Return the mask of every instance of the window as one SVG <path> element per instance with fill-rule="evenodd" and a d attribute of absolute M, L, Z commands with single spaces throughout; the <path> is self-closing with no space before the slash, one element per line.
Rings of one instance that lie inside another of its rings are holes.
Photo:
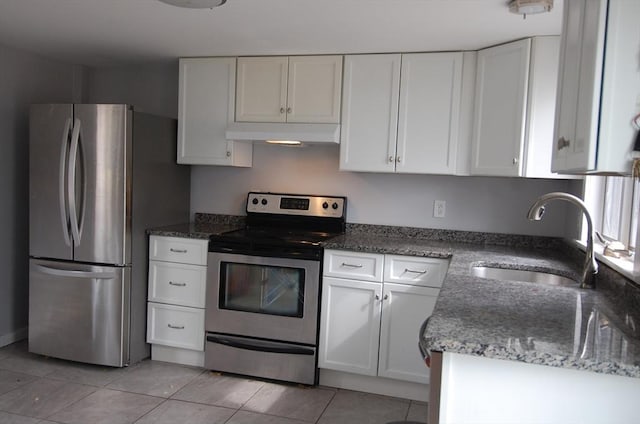
<path fill-rule="evenodd" d="M 606 241 L 619 241 L 628 249 L 633 252 L 635 248 L 638 229 L 638 218 L 640 207 L 640 183 L 631 177 L 607 176 L 588 176 L 585 181 L 585 201 L 589 207 L 593 219 L 594 230 L 601 234 Z M 585 239 L 586 233 L 583 225 L 583 240 Z"/>

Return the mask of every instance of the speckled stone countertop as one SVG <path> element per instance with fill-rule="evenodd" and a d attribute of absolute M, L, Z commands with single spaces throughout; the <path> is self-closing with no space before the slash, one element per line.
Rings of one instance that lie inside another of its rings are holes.
<path fill-rule="evenodd" d="M 355 225 L 347 229 L 347 233 L 326 243 L 324 248 L 445 258 L 451 258 L 449 269 L 432 315 L 420 340 L 421 347 L 429 351 L 449 352 L 640 378 L 640 297 L 638 289 L 616 273 L 601 264 L 597 290 L 582 290 L 576 287 L 557 287 L 534 283 L 502 281 L 470 276 L 470 268 L 475 265 L 488 265 L 502 268 L 547 271 L 577 279 L 581 255 L 567 254 L 569 247 L 560 240 L 546 238 L 443 231 L 361 226 Z"/>
<path fill-rule="evenodd" d="M 188 223 L 178 224 L 148 229 L 147 232 L 150 235 L 154 235 L 170 237 L 184 237 L 198 239 L 209 239 L 211 235 L 215 235 L 241 228 L 244 226 L 244 218 L 239 216 L 219 215 L 196 213 L 194 222 Z"/>

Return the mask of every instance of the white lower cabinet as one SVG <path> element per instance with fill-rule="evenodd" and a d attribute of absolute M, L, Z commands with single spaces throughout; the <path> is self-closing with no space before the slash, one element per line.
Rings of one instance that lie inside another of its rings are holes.
<path fill-rule="evenodd" d="M 426 318 L 434 309 L 439 290 L 432 288 L 390 283 L 384 282 L 382 314 L 380 329 L 380 340 L 378 366 L 377 374 L 380 376 L 419 383 L 429 383 L 428 369 L 422 359 L 417 346 L 419 329 Z"/>
<path fill-rule="evenodd" d="M 147 325 L 147 342 L 152 344 L 152 359 L 197 366 L 204 366 L 204 316 L 206 281 L 206 255 L 208 248 L 208 240 L 169 237 L 150 236 Z"/>
<path fill-rule="evenodd" d="M 382 294 L 382 283 L 323 277 L 323 287 L 320 342 L 319 367 L 373 376 L 377 375 L 378 351 L 380 332 L 380 318 L 381 314 L 380 301 Z"/>
<path fill-rule="evenodd" d="M 321 369 L 334 370 L 352 374 L 386 378 L 424 384 L 429 383 L 429 374 L 417 347 L 419 327 L 432 312 L 448 266 L 448 259 L 440 259 L 326 250 L 324 258 L 324 269 L 319 351 L 319 365 Z M 354 272 L 374 260 L 381 265 L 378 272 L 366 273 L 368 281 L 364 281 L 354 276 Z"/>

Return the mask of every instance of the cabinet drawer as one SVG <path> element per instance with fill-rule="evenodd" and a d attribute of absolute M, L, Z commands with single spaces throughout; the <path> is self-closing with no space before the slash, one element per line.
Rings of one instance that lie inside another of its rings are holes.
<path fill-rule="evenodd" d="M 448 259 L 431 258 L 395 255 L 385 255 L 384 274 L 384 281 L 387 282 L 433 287 L 441 287 L 448 269 L 449 263 Z"/>
<path fill-rule="evenodd" d="M 208 240 L 177 237 L 150 236 L 149 249 L 149 259 L 154 260 L 183 263 L 198 265 L 207 265 Z"/>
<path fill-rule="evenodd" d="M 149 261 L 149 301 L 174 304 L 184 306 L 204 308 L 205 304 L 206 278 L 206 266 L 174 263 L 157 261 Z"/>
<path fill-rule="evenodd" d="M 204 348 L 204 309 L 200 309 L 153 303 L 148 303 L 147 330 L 147 342 L 150 343 L 182 348 L 202 351 Z"/>
<path fill-rule="evenodd" d="M 382 282 L 382 272 L 384 259 L 384 255 L 367 253 L 336 250 L 325 250 L 324 255 L 324 269 L 323 274 L 329 276 L 369 281 Z"/>

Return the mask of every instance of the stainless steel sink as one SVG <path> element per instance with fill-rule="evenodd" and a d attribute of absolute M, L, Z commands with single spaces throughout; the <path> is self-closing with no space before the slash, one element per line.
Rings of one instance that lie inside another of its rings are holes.
<path fill-rule="evenodd" d="M 476 277 L 507 281 L 517 281 L 524 282 L 539 283 L 556 286 L 573 287 L 578 287 L 579 283 L 569 278 L 555 274 L 546 272 L 511 269 L 500 268 L 485 266 L 473 266 L 471 269 L 471 275 Z"/>

